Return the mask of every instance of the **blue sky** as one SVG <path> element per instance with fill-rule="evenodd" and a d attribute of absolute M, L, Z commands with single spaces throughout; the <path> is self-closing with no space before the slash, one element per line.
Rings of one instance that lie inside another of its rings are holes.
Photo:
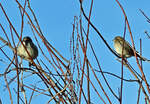
<path fill-rule="evenodd" d="M 51 0 L 53 1 L 32 0 L 31 5 L 38 19 L 38 21 L 43 32 L 47 39 L 61 54 L 69 60 L 71 56 L 70 49 L 70 40 L 72 33 L 72 27 L 74 16 L 79 16 L 80 12 L 80 6 L 78 0 Z M 92 22 L 100 32 L 113 49 L 113 38 L 118 35 L 122 36 L 124 31 L 124 17 L 122 12 L 115 0 L 104 0 L 102 1 L 98 0 L 94 0 L 93 9 L 91 19 Z M 142 39 L 143 56 L 150 59 L 150 50 L 149 45 L 150 41 L 144 33 L 145 29 L 150 33 L 149 28 L 150 24 L 146 20 L 139 10 L 141 9 L 150 17 L 149 10 L 150 12 L 150 6 L 149 8 L 150 0 L 137 1 L 133 0 L 123 1 L 119 0 L 125 10 L 132 31 L 136 49 L 139 51 L 140 44 L 139 39 Z M 117 75 L 121 75 L 121 64 L 117 61 L 115 56 L 111 53 L 97 34 L 91 27 L 89 36 L 101 65 L 102 69 L 106 71 L 114 73 Z M 21 20 L 18 7 L 14 0 L 0 0 L 9 17 L 14 25 L 20 34 L 20 28 Z M 123 104 L 135 104 L 137 100 L 138 87 L 136 83 L 124 82 L 123 91 Z M 0 93 L 2 93 L 0 97 L 5 104 L 9 104 L 8 98 L 8 92 L 4 90 L 4 79 L 0 76 L 0 82 L 2 82 L 0 85 Z M 116 94 L 118 94 L 118 89 L 120 86 L 120 80 L 108 75 L 107 74 L 107 78 Z M 0 22 L 4 27 L 6 31 L 10 34 L 9 26 L 0 8 Z M 32 35 L 32 32 L 25 20 L 25 26 L 23 34 L 25 36 L 30 35 L 35 43 L 35 40 Z M 150 63 L 143 62 L 144 71 L 146 74 L 146 78 L 150 80 L 150 73 L 149 69 Z M 91 53 L 90 47 L 87 54 L 91 62 L 91 63 L 95 69 L 98 68 L 96 62 Z M 40 104 L 47 101 L 46 97 L 41 98 L 38 96 L 34 98 L 33 103 Z M 91 89 L 91 98 L 93 103 L 101 102 L 97 95 L 96 97 L 93 89 Z M 136 64 L 135 58 L 133 57 L 128 60 L 138 73 L 139 70 Z M 124 77 L 128 79 L 134 79 L 130 72 L 124 67 Z M 108 89 L 107 87 L 105 91 L 109 93 L 108 94 L 113 103 L 114 104 L 120 104 L 113 96 Z M 90 2 L 85 0 L 83 6 L 87 15 L 89 12 Z M 0 62 L 0 68 L 2 73 L 7 66 L 4 66 L 4 63 Z M 102 78 L 100 73 L 97 73 L 97 75 L 102 82 L 104 86 L 106 86 Z M 127 30 L 126 39 L 131 43 L 129 32 Z M 0 59 L 7 60 L 1 51 L 0 53 Z M 87 27 L 87 21 L 85 21 L 83 16 L 83 26 Z M 91 81 L 96 84 L 95 80 L 91 74 Z M 141 96 L 140 104 L 144 103 L 144 99 L 143 99 L 141 94 Z M 98 85 L 96 86 L 101 95 L 102 91 L 100 89 Z M 0 36 L 4 37 L 3 33 L 0 28 Z M 42 59 L 40 52 L 38 59 Z M 11 88 L 16 88 L 15 85 L 11 85 Z M 106 101 L 106 99 L 102 93 L 102 96 Z M 9 52 L 6 52 L 10 55 L 13 55 Z M 38 102 L 40 98 L 42 102 Z M 34 76 L 31 78 L 34 80 Z M 8 48 L 5 47 L 4 50 Z M 81 102 L 84 104 L 84 101 Z M 26 66 L 26 61 L 25 64 Z"/>

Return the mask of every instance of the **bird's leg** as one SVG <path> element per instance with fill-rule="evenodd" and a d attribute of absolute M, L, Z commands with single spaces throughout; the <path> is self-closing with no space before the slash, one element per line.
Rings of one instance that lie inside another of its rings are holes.
<path fill-rule="evenodd" d="M 21 60 L 19 64 L 20 68 L 24 65 L 22 65 L 23 60 L 21 57 Z"/>

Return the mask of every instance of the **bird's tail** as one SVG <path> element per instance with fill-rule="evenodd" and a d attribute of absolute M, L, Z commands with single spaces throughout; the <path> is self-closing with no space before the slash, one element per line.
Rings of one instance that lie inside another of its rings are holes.
<path fill-rule="evenodd" d="M 149 60 L 146 58 L 137 53 L 137 57 L 138 57 L 143 61 L 145 61 L 150 62 L 150 60 Z"/>

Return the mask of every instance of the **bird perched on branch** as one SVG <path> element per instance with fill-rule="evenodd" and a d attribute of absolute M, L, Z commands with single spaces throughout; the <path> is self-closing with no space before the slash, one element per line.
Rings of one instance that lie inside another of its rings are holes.
<path fill-rule="evenodd" d="M 13 52 L 16 53 L 17 53 L 18 57 L 19 55 L 22 59 L 26 59 L 25 60 L 29 61 L 29 65 L 33 64 L 32 63 L 31 59 L 36 59 L 38 55 L 38 49 L 34 43 L 33 43 L 31 38 L 27 36 L 23 38 L 23 42 L 22 40 L 23 44 L 20 44 L 17 48 L 17 52 L 16 51 L 14 47 L 12 47 L 12 45 L 8 42 L 5 40 L 0 36 L 0 40 L 4 43 L 5 43 L 5 45 L 9 46 L 10 50 L 11 48 Z"/>
<path fill-rule="evenodd" d="M 21 57 L 21 58 L 29 61 L 30 63 L 31 61 L 31 57 L 33 59 L 37 58 L 38 54 L 38 49 L 34 43 L 33 43 L 31 38 L 27 36 L 25 38 L 24 36 L 22 43 L 23 41 L 24 47 L 21 43 L 17 48 L 17 55 Z"/>
<path fill-rule="evenodd" d="M 132 46 L 125 40 L 120 36 L 117 36 L 113 39 L 114 43 L 114 47 L 117 53 L 120 57 L 129 58 L 133 56 L 134 56 L 134 52 Z M 149 60 L 143 57 L 136 51 L 136 52 L 137 58 L 138 56 L 141 60 L 145 61 L 149 61 Z"/>

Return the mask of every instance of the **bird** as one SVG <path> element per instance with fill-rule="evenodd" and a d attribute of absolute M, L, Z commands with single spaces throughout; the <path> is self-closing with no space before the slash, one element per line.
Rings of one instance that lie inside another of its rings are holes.
<path fill-rule="evenodd" d="M 29 65 L 32 63 L 31 58 L 33 59 L 33 60 L 37 58 L 38 54 L 38 50 L 37 46 L 33 43 L 31 38 L 29 36 L 25 36 L 27 37 L 24 37 L 22 43 L 23 41 L 24 47 L 21 43 L 17 48 L 17 55 L 21 57 L 23 59 L 29 61 Z M 28 54 L 27 52 L 28 50 Z"/>
<path fill-rule="evenodd" d="M 135 56 L 134 53 L 132 46 L 125 40 L 124 39 L 124 38 L 120 36 L 116 36 L 113 40 L 114 44 L 114 47 L 116 52 L 120 57 L 129 58 L 133 56 Z M 136 51 L 136 56 L 140 58 L 141 60 L 145 61 L 149 61 L 149 60 L 143 57 Z"/>

